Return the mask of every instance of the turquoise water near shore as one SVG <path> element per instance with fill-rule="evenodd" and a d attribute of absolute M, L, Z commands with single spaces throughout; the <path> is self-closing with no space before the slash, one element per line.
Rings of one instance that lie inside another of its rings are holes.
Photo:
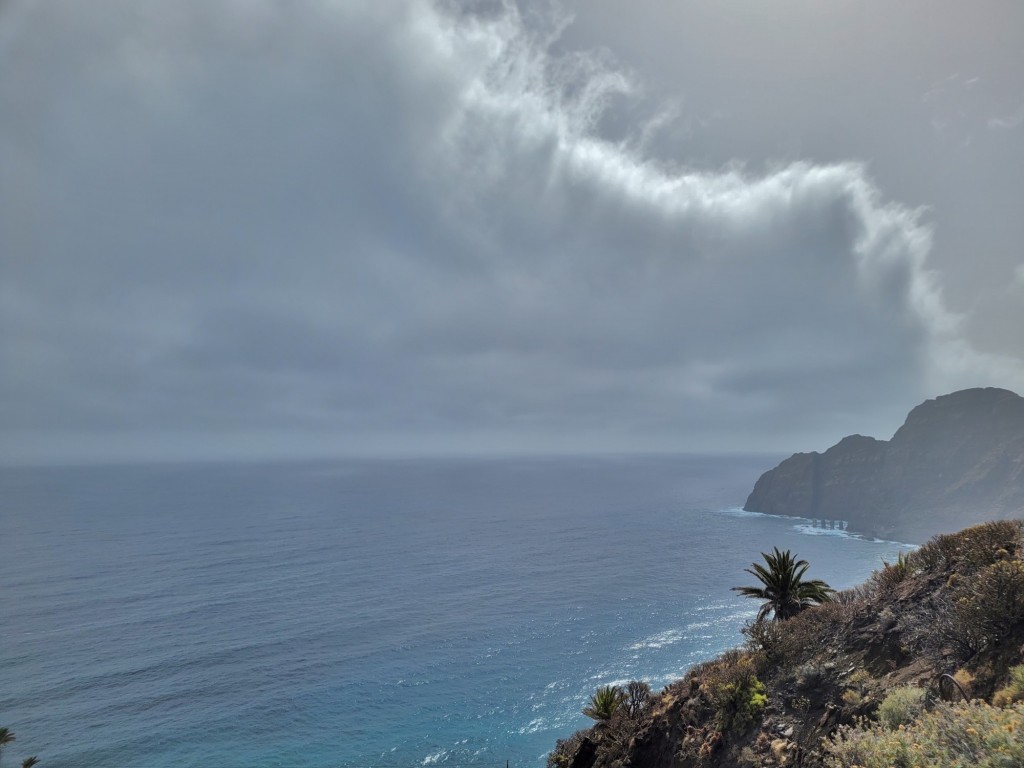
<path fill-rule="evenodd" d="M 0 714 L 19 739 L 5 757 L 39 754 L 47 766 L 294 766 L 299 767 L 540 765 L 556 739 L 588 724 L 579 711 L 597 685 L 637 678 L 662 687 L 695 663 L 743 640 L 738 630 L 757 608 L 728 589 L 751 579 L 742 569 L 772 545 L 792 549 L 812 563 L 810 574 L 843 588 L 859 582 L 900 546 L 809 529 L 804 521 L 743 513 L 739 508 L 757 477 L 774 458 L 650 457 L 383 461 L 0 469 L 0 612 Z"/>

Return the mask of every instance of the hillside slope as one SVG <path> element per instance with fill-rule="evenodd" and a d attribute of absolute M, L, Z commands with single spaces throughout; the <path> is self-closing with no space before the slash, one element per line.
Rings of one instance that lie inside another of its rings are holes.
<path fill-rule="evenodd" d="M 835 602 L 812 608 L 787 621 L 748 626 L 748 645 L 692 669 L 685 677 L 637 706 L 621 706 L 610 719 L 558 743 L 548 760 L 549 768 L 694 768 L 876 765 L 849 744 L 911 738 L 916 724 L 908 719 L 907 731 L 896 730 L 890 714 L 905 697 L 952 721 L 964 714 L 1001 726 L 965 728 L 979 744 L 970 746 L 976 765 L 1024 765 L 1024 704 L 1013 704 L 1003 689 L 1024 657 L 1024 540 L 1021 522 L 1003 521 L 937 537 L 909 557 L 876 572 L 865 585 L 840 594 Z M 954 675 L 968 697 L 1011 705 L 1006 710 L 977 701 L 972 708 L 939 703 L 961 695 L 945 675 Z M 852 729 L 850 724 L 873 721 L 882 711 L 892 728 Z M 900 765 L 940 765 L 923 757 Z M 828 747 L 839 733 L 846 746 Z M 988 749 L 996 762 L 982 762 Z M 933 745 L 943 755 L 951 746 Z M 1000 747 L 986 747 L 994 739 Z M 1015 672 L 1024 679 L 1024 667 Z"/>

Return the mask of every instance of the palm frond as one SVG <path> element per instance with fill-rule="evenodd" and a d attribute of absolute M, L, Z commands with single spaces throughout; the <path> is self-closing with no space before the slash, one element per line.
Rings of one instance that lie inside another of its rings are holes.
<path fill-rule="evenodd" d="M 834 590 L 822 580 L 804 580 L 804 576 L 809 568 L 809 563 L 805 560 L 795 558 L 789 550 L 781 551 L 775 546 L 771 553 L 761 553 L 766 565 L 752 563 L 751 568 L 743 569 L 762 583 L 763 587 L 744 586 L 731 588 L 741 595 L 765 601 L 755 619 L 760 622 L 770 615 L 776 620 L 784 620 L 813 605 L 830 601 Z"/>

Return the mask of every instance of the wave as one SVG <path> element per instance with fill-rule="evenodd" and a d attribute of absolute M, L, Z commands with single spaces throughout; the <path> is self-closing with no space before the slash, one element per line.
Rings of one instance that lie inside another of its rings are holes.
<path fill-rule="evenodd" d="M 523 735 L 537 733 L 544 730 L 548 730 L 550 726 L 547 720 L 543 716 L 532 720 L 524 726 L 516 730 L 515 733 L 519 735 Z"/>
<path fill-rule="evenodd" d="M 628 650 L 656 649 L 661 648 L 675 644 L 684 639 L 685 635 L 684 631 L 679 629 L 673 629 L 655 634 L 633 644 L 628 646 Z"/>
<path fill-rule="evenodd" d="M 798 524 L 793 526 L 794 530 L 803 535 L 818 536 L 834 536 L 880 544 L 897 546 L 911 550 L 917 549 L 920 545 L 874 537 L 853 531 L 837 529 L 814 527 L 812 518 L 806 518 L 798 516 L 766 513 L 746 510 L 740 507 L 731 507 L 719 511 L 725 516 L 741 518 L 768 518 L 791 521 L 798 521 Z"/>
<path fill-rule="evenodd" d="M 794 530 L 804 535 L 821 536 L 832 536 L 848 538 L 862 538 L 857 534 L 841 529 L 822 528 L 807 524 L 799 524 L 794 526 Z"/>
<path fill-rule="evenodd" d="M 903 542 L 882 539 L 851 531 L 835 529 L 818 528 L 808 524 L 795 525 L 793 528 L 803 535 L 822 536 L 835 536 L 878 544 L 883 544 L 897 546 L 910 551 L 918 549 L 920 545 Z"/>
<path fill-rule="evenodd" d="M 762 513 L 746 510 L 741 507 L 731 507 L 720 511 L 723 512 L 721 513 L 734 517 L 755 517 L 766 516 Z"/>

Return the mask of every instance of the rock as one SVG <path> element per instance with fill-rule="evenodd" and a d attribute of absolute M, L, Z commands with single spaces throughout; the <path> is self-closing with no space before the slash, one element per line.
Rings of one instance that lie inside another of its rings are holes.
<path fill-rule="evenodd" d="M 569 764 L 569 768 L 591 768 L 595 761 L 597 748 L 595 742 L 589 738 L 584 737 L 581 741 Z"/>
<path fill-rule="evenodd" d="M 745 510 L 818 519 L 848 521 L 850 530 L 920 543 L 936 533 L 948 532 L 987 520 L 1018 516 L 1024 508 L 1024 399 L 1009 390 L 987 388 L 964 390 L 930 400 L 914 408 L 889 442 L 859 435 L 848 436 L 823 453 L 797 453 L 760 477 L 744 506 Z"/>

